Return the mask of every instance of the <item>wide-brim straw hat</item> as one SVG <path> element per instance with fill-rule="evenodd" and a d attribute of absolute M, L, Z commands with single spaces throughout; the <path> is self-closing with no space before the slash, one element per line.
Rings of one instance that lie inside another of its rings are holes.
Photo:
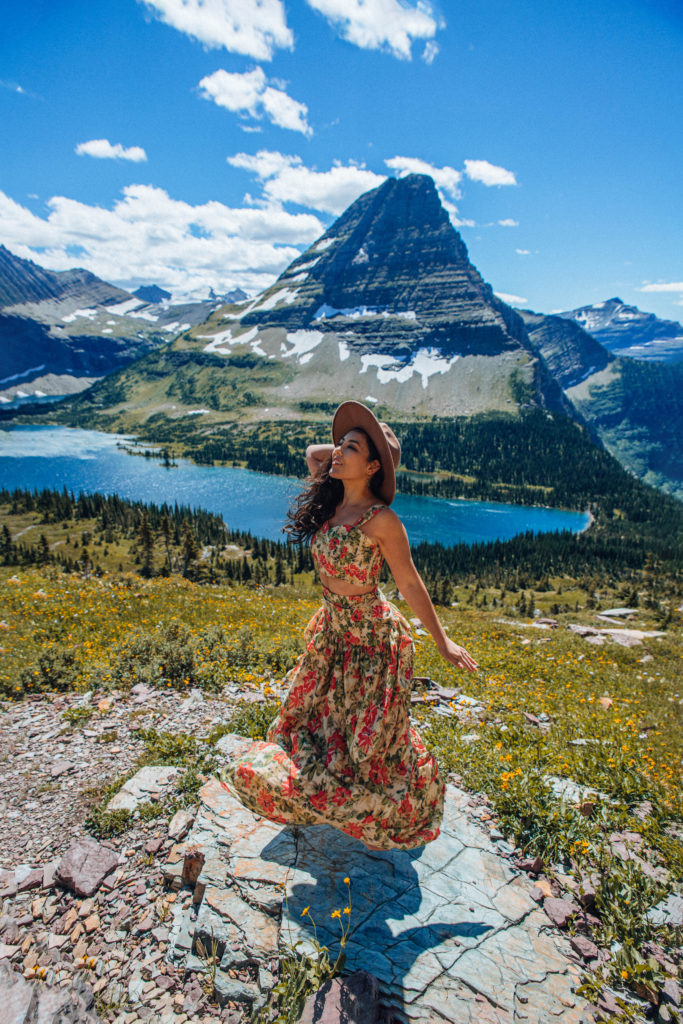
<path fill-rule="evenodd" d="M 333 443 L 338 444 L 344 435 L 354 428 L 363 429 L 372 440 L 377 450 L 384 473 L 384 479 L 380 493 L 381 498 L 388 505 L 392 503 L 396 492 L 396 478 L 395 471 L 400 462 L 401 450 L 400 443 L 391 429 L 386 423 L 380 422 L 369 408 L 359 402 L 350 400 L 343 403 L 338 407 L 334 415 L 332 427 Z"/>

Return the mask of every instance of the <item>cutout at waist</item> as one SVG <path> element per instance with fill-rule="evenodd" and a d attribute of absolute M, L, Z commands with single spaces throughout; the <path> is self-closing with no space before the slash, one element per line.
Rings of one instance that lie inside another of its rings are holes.
<path fill-rule="evenodd" d="M 324 573 L 320 573 L 320 582 L 325 589 L 339 596 L 359 596 L 371 594 L 378 589 L 376 585 L 365 587 L 356 586 L 338 578 L 330 576 Z M 335 589 L 335 586 L 340 586 L 346 589 Z"/>

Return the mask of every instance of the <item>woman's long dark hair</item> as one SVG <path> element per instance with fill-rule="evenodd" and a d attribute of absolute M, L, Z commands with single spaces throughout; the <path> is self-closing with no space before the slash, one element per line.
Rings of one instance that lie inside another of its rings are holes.
<path fill-rule="evenodd" d="M 295 499 L 287 513 L 286 524 L 282 529 L 296 542 L 308 541 L 326 521 L 331 518 L 344 493 L 343 483 L 329 476 L 332 460 L 331 454 L 320 475 L 310 479 L 309 485 Z M 370 490 L 382 502 L 381 489 L 384 482 L 384 471 L 376 446 L 363 428 L 351 428 L 364 434 L 368 443 L 369 462 L 376 460 L 380 462 L 380 467 L 369 481 Z"/>

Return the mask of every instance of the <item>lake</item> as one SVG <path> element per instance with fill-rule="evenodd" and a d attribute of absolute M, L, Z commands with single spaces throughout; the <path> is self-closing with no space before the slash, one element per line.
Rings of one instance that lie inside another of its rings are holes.
<path fill-rule="evenodd" d="M 51 426 L 19 426 L 0 430 L 0 486 L 9 489 L 50 489 L 117 494 L 125 499 L 201 507 L 222 516 L 230 529 L 243 530 L 275 541 L 284 539 L 281 529 L 288 506 L 301 487 L 301 480 L 224 466 L 198 466 L 186 460 L 179 460 L 176 468 L 165 468 L 155 459 L 129 455 L 119 445 L 130 444 L 131 438 L 93 431 Z M 427 541 L 448 545 L 507 539 L 529 530 L 538 533 L 565 530 L 580 532 L 590 523 L 588 513 L 486 502 L 397 495 L 392 506 L 405 524 L 411 544 Z M 302 454 L 302 473 L 306 469 Z"/>

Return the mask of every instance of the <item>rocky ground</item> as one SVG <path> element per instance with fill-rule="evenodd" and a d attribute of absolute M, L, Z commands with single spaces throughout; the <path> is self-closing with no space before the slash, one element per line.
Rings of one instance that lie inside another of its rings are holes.
<path fill-rule="evenodd" d="M 435 1022 L 592 1021 L 595 1013 L 575 993 L 584 966 L 599 962 L 604 953 L 590 942 L 589 911 L 572 897 L 560 879 L 542 877 L 540 862 L 523 862 L 496 829 L 486 798 L 464 793 L 451 777 L 443 835 L 418 860 L 403 854 L 374 854 L 331 828 L 323 846 L 298 830 L 282 848 L 281 829 L 245 811 L 213 781 L 206 780 L 195 806 L 148 821 L 141 820 L 134 808 L 172 792 L 179 769 L 142 768 L 110 805 L 134 811 L 130 824 L 120 837 L 95 842 L 83 825 L 89 808 L 101 798 L 104 786 L 135 769 L 144 747 L 138 728 L 202 736 L 228 719 L 240 699 L 265 700 L 263 693 L 234 685 L 217 698 L 193 691 L 187 696 L 137 686 L 133 692 L 46 696 L 0 707 L 0 987 L 21 1009 L 10 1021 L 49 1021 L 59 992 L 72 1001 L 69 1020 L 173 1024 L 247 1021 L 277 979 L 282 927 L 309 942 L 298 904 L 306 902 L 321 922 L 338 896 L 331 870 L 352 875 L 362 904 L 354 903 L 356 942 L 349 945 L 347 970 L 371 971 L 378 977 L 385 1021 L 393 1019 L 387 1005 L 396 1007 L 396 1021 Z M 478 702 L 432 685 L 412 699 L 478 725 Z M 196 939 L 208 943 L 215 930 L 219 943 L 210 985 Z M 600 1006 L 604 1017 L 618 1009 L 608 989 Z M 560 932 L 572 918 L 576 933 L 569 942 Z M 669 1004 L 674 1009 L 681 994 L 672 987 Z M 230 736 L 218 745 L 230 757 Z M 335 937 L 323 927 L 324 942 Z"/>
<path fill-rule="evenodd" d="M 174 902 L 183 896 L 164 889 L 161 866 L 174 841 L 168 834 L 168 821 L 134 822 L 122 837 L 103 841 L 116 859 L 116 866 L 90 898 L 80 897 L 54 880 L 61 857 L 75 841 L 86 836 L 83 822 L 99 788 L 133 769 L 145 746 L 133 731 L 141 727 L 203 736 L 229 716 L 240 695 L 237 687 L 220 699 L 207 699 L 196 691 L 183 700 L 175 693 L 145 690 L 137 694 L 93 694 L 44 697 L 0 707 L 0 961 L 26 977 L 69 989 L 77 976 L 85 976 L 97 997 L 96 1005 L 104 1018 L 130 1024 L 135 1021 L 209 1022 L 242 1020 L 243 1013 L 233 1007 L 218 1008 L 204 993 L 197 973 L 185 974 L 164 961 L 168 942 L 168 922 Z M 96 710 L 84 727 L 70 727 L 61 715 L 73 707 Z"/>

